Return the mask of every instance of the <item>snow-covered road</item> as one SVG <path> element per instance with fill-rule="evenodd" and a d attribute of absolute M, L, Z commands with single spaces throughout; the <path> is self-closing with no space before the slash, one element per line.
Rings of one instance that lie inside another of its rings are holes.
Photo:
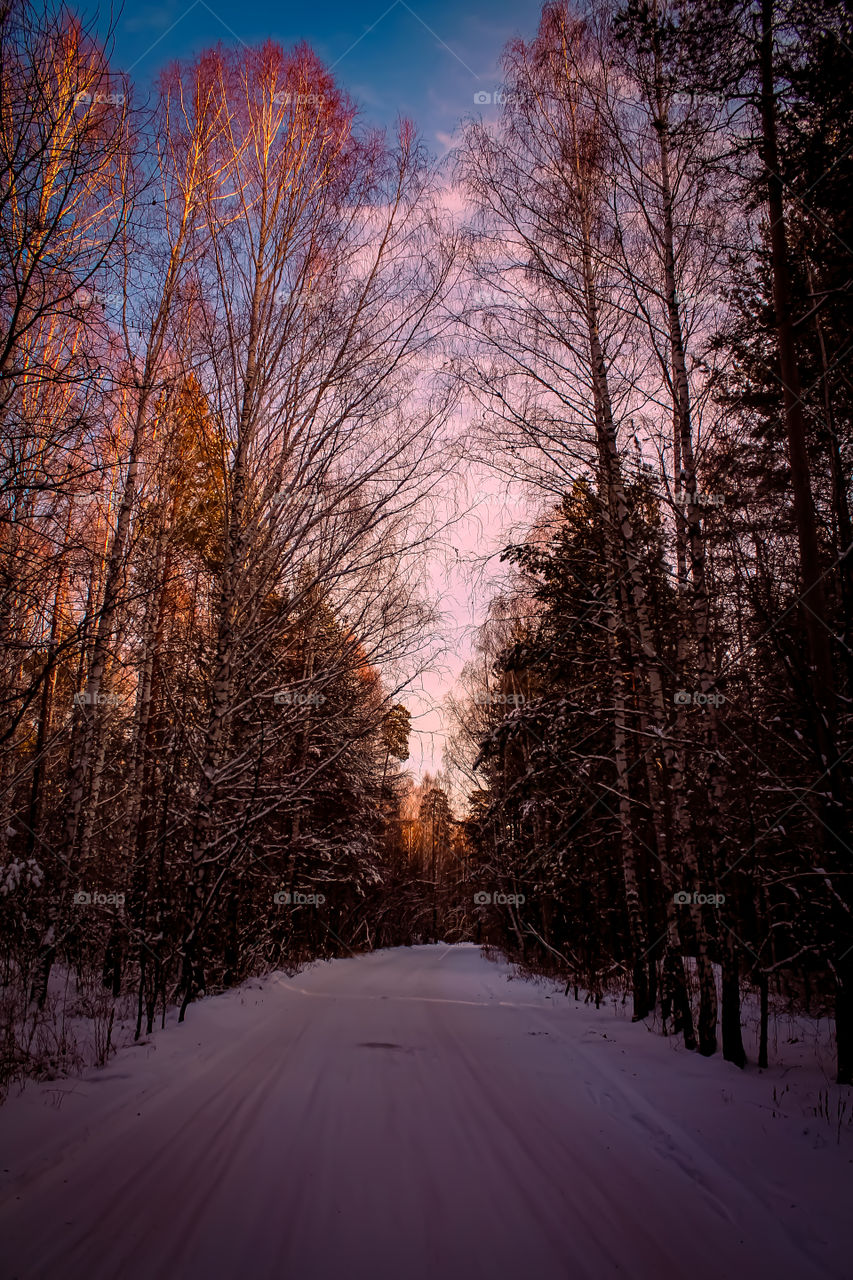
<path fill-rule="evenodd" d="M 2 1280 L 625 1280 L 807 1280 L 853 1276 L 849 1213 L 853 1198 L 851 1151 L 783 1107 L 773 1115 L 772 1073 L 742 1075 L 719 1060 L 701 1060 L 604 1009 L 580 1006 L 550 985 L 508 980 L 509 971 L 467 945 L 403 948 L 315 966 L 290 980 L 280 975 L 193 1007 L 184 1026 L 170 1026 L 146 1045 L 123 1049 L 102 1072 L 25 1090 L 0 1110 Z"/>

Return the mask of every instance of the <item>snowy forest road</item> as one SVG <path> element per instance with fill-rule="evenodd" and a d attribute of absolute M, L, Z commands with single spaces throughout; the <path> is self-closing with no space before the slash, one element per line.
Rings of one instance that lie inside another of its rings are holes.
<path fill-rule="evenodd" d="M 104 1070 L 70 1081 L 30 1087 L 0 1110 L 3 1176 L 0 1227 L 2 1280 L 472 1280 L 809 1280 L 846 1274 L 842 1224 L 849 1191 L 850 1162 L 826 1143 L 818 1150 L 801 1138 L 801 1126 L 770 1121 L 770 1081 L 685 1052 L 614 1013 L 566 1000 L 553 985 L 511 980 L 507 966 L 488 962 L 474 945 L 400 948 L 312 966 L 291 979 L 279 975 L 191 1007 L 185 1025 L 168 1027 L 147 1045 L 122 1049 Z"/>

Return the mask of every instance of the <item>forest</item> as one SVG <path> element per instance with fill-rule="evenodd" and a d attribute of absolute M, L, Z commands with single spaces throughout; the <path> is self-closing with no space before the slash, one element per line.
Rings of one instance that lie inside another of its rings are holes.
<path fill-rule="evenodd" d="M 759 1066 L 768 1065 L 768 1011 L 783 1006 L 834 1020 L 838 1083 L 853 1084 L 853 839 L 851 810 L 853 359 L 853 19 L 841 0 L 556 0 L 503 52 L 500 109 L 487 119 L 469 107 L 447 156 L 436 160 L 407 119 L 392 133 L 374 128 L 308 45 L 221 45 L 164 68 L 149 99 L 111 59 L 109 37 L 74 12 L 37 0 L 13 0 L 0 11 L 0 664 L 0 1084 L 73 1070 L 84 1023 L 104 1064 L 120 1020 L 149 1036 L 172 1008 L 191 1021 L 193 1001 L 277 969 L 293 974 L 313 960 L 436 940 L 478 942 L 591 1002 L 615 995 L 658 1032 L 744 1067 L 743 1006 L 760 1009 Z M 472 467 L 517 501 L 525 529 L 502 546 L 462 549 L 502 568 L 460 680 L 443 698 L 448 730 L 442 771 L 413 775 L 409 691 L 428 668 L 442 619 L 426 566 L 437 540 L 455 537 L 446 497 Z"/>

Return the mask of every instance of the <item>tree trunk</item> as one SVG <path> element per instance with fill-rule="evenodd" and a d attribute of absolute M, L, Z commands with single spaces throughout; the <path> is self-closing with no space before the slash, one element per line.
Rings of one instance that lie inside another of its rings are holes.
<path fill-rule="evenodd" d="M 769 1007 L 768 976 L 763 970 L 758 976 L 758 981 L 760 996 L 760 1027 L 758 1061 L 759 1068 L 768 1068 L 768 1031 Z"/>
<path fill-rule="evenodd" d="M 610 613 L 607 630 L 609 663 L 613 676 L 614 716 L 614 760 L 619 807 L 621 861 L 630 935 L 632 969 L 633 1021 L 643 1020 L 650 1010 L 646 976 L 646 959 L 648 948 L 643 907 L 637 878 L 636 857 L 633 835 L 626 745 L 624 681 L 617 639 L 617 604 L 613 568 L 611 563 L 608 567 L 608 604 Z"/>

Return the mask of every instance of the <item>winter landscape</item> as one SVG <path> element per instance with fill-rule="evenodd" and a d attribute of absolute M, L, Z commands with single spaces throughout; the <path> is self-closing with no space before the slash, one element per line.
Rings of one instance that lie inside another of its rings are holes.
<path fill-rule="evenodd" d="M 853 20 L 839 0 L 582 0 L 317 6 L 166 1 L 113 11 L 9 0 L 0 24 L 0 1280 L 607 1280 L 849 1280 L 853 1273 L 853 493 Z"/>

